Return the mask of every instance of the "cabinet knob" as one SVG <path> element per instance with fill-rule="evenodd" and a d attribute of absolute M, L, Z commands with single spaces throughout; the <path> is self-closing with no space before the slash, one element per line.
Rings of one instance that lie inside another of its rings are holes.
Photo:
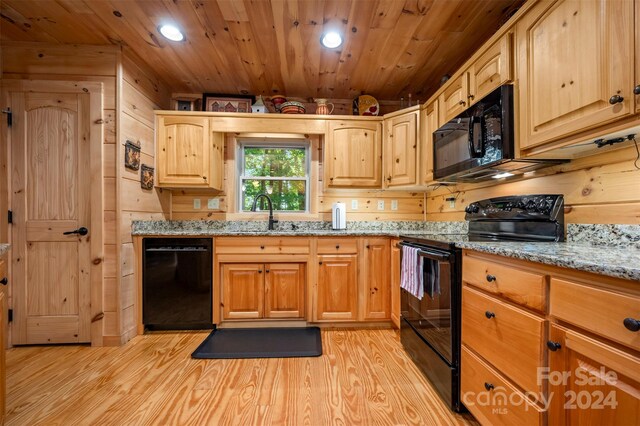
<path fill-rule="evenodd" d="M 612 105 L 623 102 L 624 101 L 624 97 L 621 96 L 616 94 L 617 95 L 613 95 L 609 100 L 609 103 Z"/>
<path fill-rule="evenodd" d="M 338 250 L 340 249 L 340 245 L 336 245 L 335 247 L 337 251 Z"/>
<path fill-rule="evenodd" d="M 370 249 L 370 245 L 368 243 L 366 246 L 366 249 Z"/>
<path fill-rule="evenodd" d="M 262 273 L 262 270 L 258 270 L 258 273 Z"/>
<path fill-rule="evenodd" d="M 476 97 L 472 94 L 469 94 L 468 97 L 469 100 L 472 100 Z"/>
<path fill-rule="evenodd" d="M 266 248 L 264 247 L 266 246 L 262 245 L 261 244 L 260 249 L 264 250 Z"/>
<path fill-rule="evenodd" d="M 207 180 L 207 177 L 205 176 L 203 176 L 203 180 Z"/>
<path fill-rule="evenodd" d="M 322 265 L 324 263 L 321 261 L 319 261 L 319 265 Z"/>
<path fill-rule="evenodd" d="M 462 101 L 459 101 L 459 105 L 464 106 L 466 105 L 466 102 L 464 100 L 460 100 Z"/>
<path fill-rule="evenodd" d="M 266 269 L 265 272 L 268 273 L 271 271 L 268 269 Z"/>
<path fill-rule="evenodd" d="M 494 389 L 495 388 L 493 384 L 486 382 L 485 381 L 484 386 L 487 391 L 490 391 Z"/>
<path fill-rule="evenodd" d="M 628 317 L 630 318 L 625 318 L 623 322 L 624 326 L 630 331 L 634 332 L 638 332 L 640 329 L 640 320 L 638 320 Z M 5 280 L 3 281 L 6 281 L 6 277 Z"/>
<path fill-rule="evenodd" d="M 551 340 L 547 341 L 547 345 L 548 349 L 554 352 L 561 348 L 561 344 L 559 342 L 549 341 Z"/>
<path fill-rule="evenodd" d="M 634 94 L 636 95 L 640 95 L 640 84 L 638 85 L 636 85 L 633 91 Z"/>
<path fill-rule="evenodd" d="M 496 277 L 494 275 L 488 274 L 487 273 L 486 279 L 489 283 L 490 282 L 496 281 Z"/>
<path fill-rule="evenodd" d="M 495 318 L 495 313 L 494 313 L 490 311 L 486 311 L 485 314 L 486 318 L 488 319 Z"/>
<path fill-rule="evenodd" d="M 3 277 L 5 278 L 0 279 L 0 284 L 5 285 L 9 284 L 8 283 L 8 281 L 7 277 Z"/>

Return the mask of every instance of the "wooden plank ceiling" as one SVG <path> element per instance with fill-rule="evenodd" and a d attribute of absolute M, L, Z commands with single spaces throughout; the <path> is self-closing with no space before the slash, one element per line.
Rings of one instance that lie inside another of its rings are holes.
<path fill-rule="evenodd" d="M 398 100 L 411 92 L 413 99 L 425 99 L 439 88 L 442 76 L 454 72 L 525 0 L 105 0 L 1 0 L 0 5 L 0 33 L 2 40 L 73 44 L 117 44 L 133 51 L 157 71 L 175 92 L 253 94 L 349 99 L 364 92 L 383 100 Z M 186 42 L 169 42 L 158 33 L 158 25 L 172 21 L 185 31 Z M 322 48 L 319 42 L 321 34 L 332 27 L 344 35 L 345 43 L 335 51 Z"/>

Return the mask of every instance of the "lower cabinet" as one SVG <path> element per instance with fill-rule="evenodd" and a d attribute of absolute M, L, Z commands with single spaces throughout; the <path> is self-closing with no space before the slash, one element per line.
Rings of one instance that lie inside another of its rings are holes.
<path fill-rule="evenodd" d="M 356 321 L 358 306 L 357 290 L 358 278 L 358 254 L 345 254 L 343 255 L 318 255 L 318 282 L 316 298 L 316 320 Z"/>
<path fill-rule="evenodd" d="M 223 288 L 222 298 L 223 312 L 223 320 L 238 319 L 286 318 L 304 318 L 305 306 L 305 266 L 301 263 L 272 263 L 264 264 L 226 263 L 221 265 Z"/>
<path fill-rule="evenodd" d="M 390 318 L 390 304 L 391 300 L 390 293 L 391 288 L 390 283 L 390 268 L 389 264 L 390 250 L 389 238 L 364 239 L 364 277 L 363 288 L 364 292 L 363 299 L 363 306 L 364 310 L 363 315 L 363 320 L 385 320 Z"/>
<path fill-rule="evenodd" d="M 400 241 L 399 239 L 393 239 L 391 241 L 390 254 L 391 252 L 390 269 L 391 274 L 390 281 L 390 286 L 391 308 L 390 317 L 392 322 L 396 328 L 400 328 L 400 312 L 401 308 L 400 297 L 400 285 L 401 263 L 401 250 L 399 245 Z"/>

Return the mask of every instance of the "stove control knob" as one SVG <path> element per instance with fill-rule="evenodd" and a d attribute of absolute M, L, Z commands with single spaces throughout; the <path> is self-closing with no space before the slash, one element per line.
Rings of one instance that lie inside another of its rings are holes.
<path fill-rule="evenodd" d="M 515 206 L 516 208 L 520 209 L 524 209 L 525 207 L 525 205 L 523 201 L 518 201 Z"/>
<path fill-rule="evenodd" d="M 526 202 L 525 209 L 528 211 L 534 211 L 536 206 L 534 200 L 531 199 Z"/>
<path fill-rule="evenodd" d="M 546 211 L 546 202 L 542 199 L 537 202 L 536 209 L 537 212 L 545 213 Z"/>
<path fill-rule="evenodd" d="M 471 204 L 465 208 L 465 212 L 472 214 L 479 212 L 480 208 L 478 204 L 474 203 Z"/>

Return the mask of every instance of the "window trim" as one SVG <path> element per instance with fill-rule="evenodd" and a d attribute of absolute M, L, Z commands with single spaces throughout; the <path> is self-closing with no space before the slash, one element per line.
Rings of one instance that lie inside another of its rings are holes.
<path fill-rule="evenodd" d="M 236 162 L 236 174 L 237 178 L 236 189 L 238 195 L 236 206 L 238 213 L 253 213 L 252 211 L 243 211 L 243 201 L 244 197 L 242 189 L 243 179 L 268 180 L 287 180 L 304 181 L 306 190 L 305 203 L 305 210 L 297 210 L 293 211 L 279 210 L 274 209 L 273 211 L 282 214 L 306 214 L 310 213 L 311 198 L 311 143 L 310 139 L 302 139 L 284 140 L 277 138 L 264 138 L 256 139 L 244 138 L 237 141 Z M 243 174 L 245 167 L 245 158 L 243 152 L 245 148 L 305 148 L 305 176 L 293 178 L 289 177 L 266 177 L 246 176 Z"/>

